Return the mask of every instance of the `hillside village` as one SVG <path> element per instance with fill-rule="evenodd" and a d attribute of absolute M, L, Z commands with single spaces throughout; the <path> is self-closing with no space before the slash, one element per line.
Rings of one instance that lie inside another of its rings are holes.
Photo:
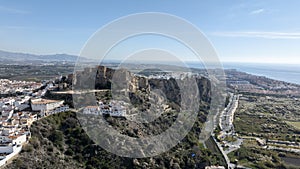
<path fill-rule="evenodd" d="M 30 132 L 30 127 L 33 122 L 39 119 L 49 115 L 65 111 L 66 111 L 70 108 L 68 106 L 63 104 L 65 102 L 62 100 L 55 100 L 41 99 L 49 89 L 50 90 L 55 87 L 51 81 L 42 83 L 21 81 L 12 81 L 5 79 L 0 79 L 0 92 L 1 96 L 0 101 L 0 114 L 1 112 L 0 121 L 0 166 L 5 165 L 8 161 L 22 150 L 22 146 L 28 141 L 31 135 Z"/>
<path fill-rule="evenodd" d="M 35 82 L 20 81 L 4 79 L 0 79 L 0 120 L 0 167 L 7 163 L 22 150 L 23 145 L 27 143 L 31 137 L 30 128 L 33 122 L 50 115 L 70 110 L 69 105 L 63 100 L 45 99 L 44 97 L 48 91 L 54 91 L 61 90 L 62 88 L 61 84 L 56 84 L 57 81 L 62 81 L 62 77 L 53 81 L 45 81 L 41 83 Z M 83 108 L 83 114 L 106 115 L 121 117 L 126 117 L 126 103 L 122 101 L 110 100 L 112 101 L 99 101 L 97 106 L 87 106 Z"/>

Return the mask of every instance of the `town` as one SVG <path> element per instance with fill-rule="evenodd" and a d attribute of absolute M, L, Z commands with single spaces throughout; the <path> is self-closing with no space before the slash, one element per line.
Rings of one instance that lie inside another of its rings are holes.
<path fill-rule="evenodd" d="M 0 127 L 0 167 L 8 163 L 16 155 L 21 152 L 22 148 L 29 140 L 31 136 L 30 127 L 33 122 L 50 115 L 70 110 L 69 105 L 63 100 L 45 99 L 44 97 L 47 91 L 51 91 L 54 92 L 62 86 L 58 85 L 55 85 L 55 80 L 39 82 L 21 81 L 4 79 L 0 79 L 0 110 L 1 116 Z M 112 101 L 98 101 L 98 106 L 87 106 L 82 109 L 83 114 L 108 115 L 118 117 L 126 117 L 126 103 L 122 101 L 110 100 Z M 55 79 L 59 81 L 59 78 Z"/>
<path fill-rule="evenodd" d="M 47 82 L 40 83 L 36 82 L 18 81 L 15 80 L 13 81 L 6 79 L 0 79 L 0 111 L 1 115 L 0 126 L 0 166 L 3 166 L 5 164 L 22 150 L 22 146 L 28 141 L 31 135 L 30 131 L 30 127 L 34 121 L 52 114 L 63 112 L 69 110 L 69 106 L 64 104 L 64 100 L 50 100 L 42 98 L 48 90 L 50 90 L 55 87 L 51 81 Z"/>

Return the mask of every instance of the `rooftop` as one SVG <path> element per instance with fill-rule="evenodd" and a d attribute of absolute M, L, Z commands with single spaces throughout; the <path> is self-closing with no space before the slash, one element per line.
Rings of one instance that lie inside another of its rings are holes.
<path fill-rule="evenodd" d="M 41 99 L 34 99 L 36 100 L 31 100 L 31 103 L 34 104 L 45 104 L 59 102 L 62 100 L 55 100 Z"/>

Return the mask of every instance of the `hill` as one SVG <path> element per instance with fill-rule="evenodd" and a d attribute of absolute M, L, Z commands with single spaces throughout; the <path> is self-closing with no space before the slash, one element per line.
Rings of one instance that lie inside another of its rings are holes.
<path fill-rule="evenodd" d="M 19 62 L 52 62 L 54 61 L 59 62 L 63 61 L 70 62 L 76 62 L 78 56 L 65 54 L 61 54 L 45 55 L 38 55 L 25 53 L 21 53 L 9 52 L 0 50 L 0 60 L 3 62 L 14 62 L 12 61 Z"/>
<path fill-rule="evenodd" d="M 5 168 L 115 168 L 203 168 L 209 165 L 226 165 L 222 155 L 218 152 L 205 149 L 199 138 L 203 124 L 206 120 L 208 113 L 210 98 L 211 85 L 209 79 L 202 77 L 197 77 L 196 82 L 199 90 L 200 102 L 195 109 L 196 113 L 195 122 L 189 132 L 180 143 L 166 152 L 153 157 L 143 158 L 128 158 L 118 156 L 105 150 L 88 137 L 86 131 L 99 132 L 97 124 L 98 118 L 103 118 L 99 115 L 95 116 L 87 116 L 88 120 L 81 119 L 81 113 L 69 112 L 60 113 L 46 117 L 35 122 L 31 128 L 32 137 L 27 145 L 23 149 L 18 158 Z M 184 94 L 180 97 L 179 87 L 175 79 L 171 78 L 167 79 L 151 78 L 136 76 L 124 69 L 117 70 L 102 66 L 99 66 L 91 68 L 87 68 L 63 78 L 58 83 L 58 90 L 69 92 L 71 88 L 78 85 L 84 89 L 91 87 L 95 89 L 105 89 L 107 93 L 95 92 L 97 99 L 107 102 L 111 99 L 111 95 L 114 94 L 122 100 L 130 102 L 129 110 L 135 110 L 126 114 L 139 112 L 142 115 L 148 115 L 148 110 L 151 113 L 160 109 L 156 106 L 167 104 L 169 108 L 159 111 L 160 115 L 149 122 L 138 122 L 130 120 L 124 117 L 112 117 L 108 115 L 104 115 L 105 121 L 117 131 L 124 135 L 135 138 L 141 138 L 160 134 L 167 130 L 176 120 L 179 116 L 180 104 L 182 100 L 188 100 L 191 104 L 193 100 L 199 101 L 191 95 Z M 89 105 L 95 101 L 88 98 L 83 98 L 84 94 L 77 98 L 77 99 L 68 95 L 64 96 L 55 91 L 49 91 L 45 97 L 59 99 L 63 99 L 71 106 L 72 100 L 78 102 L 77 106 Z M 163 96 L 152 94 L 151 96 L 150 90 L 160 89 L 165 95 L 166 102 L 162 102 Z M 118 95 L 118 91 L 124 91 L 128 92 L 129 100 Z M 86 86 L 87 82 L 96 77 L 95 81 L 92 86 Z M 183 86 L 188 84 L 183 80 L 178 82 Z M 104 141 L 110 138 L 102 136 Z M 89 124 L 92 124 L 92 128 L 89 128 Z M 130 151 L 133 149 L 127 149 L 124 151 Z M 114 146 L 118 147 L 115 143 Z"/>
<path fill-rule="evenodd" d="M 203 116 L 199 112 L 199 117 L 193 128 L 181 143 L 180 143 L 169 151 L 157 156 L 150 158 L 135 159 L 117 156 L 104 150 L 90 139 L 81 127 L 76 117 L 76 113 L 72 112 L 66 112 L 54 115 L 53 115 L 35 122 L 31 128 L 32 137 L 29 142 L 18 156 L 12 163 L 5 166 L 5 169 L 22 168 L 29 168 L 33 169 L 38 168 L 73 168 L 102 168 L 100 169 L 109 168 L 203 168 L 208 165 L 223 165 L 224 163 L 221 156 L 211 152 L 203 147 L 203 145 L 198 141 L 199 127 L 201 124 L 201 118 L 203 121 Z M 111 122 L 117 122 L 112 118 L 107 116 L 107 120 Z M 133 131 L 132 135 L 136 135 Z"/>

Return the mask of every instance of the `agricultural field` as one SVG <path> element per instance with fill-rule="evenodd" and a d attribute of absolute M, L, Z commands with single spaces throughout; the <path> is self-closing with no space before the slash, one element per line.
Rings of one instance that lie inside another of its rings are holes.
<path fill-rule="evenodd" d="M 237 150 L 228 154 L 231 162 L 235 162 L 241 165 L 252 168 L 297 168 L 300 158 L 300 113 L 299 115 L 300 105 L 297 98 L 261 95 L 254 95 L 248 94 L 240 97 L 239 106 L 235 113 L 234 124 L 236 133 L 243 138 L 243 143 L 240 149 Z"/>
<path fill-rule="evenodd" d="M 242 135 L 253 136 L 257 136 L 265 138 L 272 139 L 287 141 L 300 141 L 300 131 L 299 127 L 300 115 L 300 105 L 297 99 L 284 97 L 243 95 L 240 99 L 238 108 L 236 112 L 234 121 L 235 129 L 238 133 Z"/>

